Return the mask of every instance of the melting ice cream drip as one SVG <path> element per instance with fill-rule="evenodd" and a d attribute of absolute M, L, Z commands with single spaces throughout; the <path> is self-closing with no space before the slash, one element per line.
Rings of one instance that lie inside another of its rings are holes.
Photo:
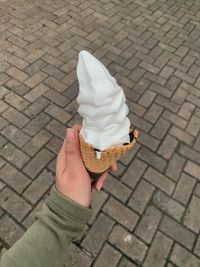
<path fill-rule="evenodd" d="M 112 77 L 104 65 L 88 52 L 82 50 L 79 54 L 79 59 L 77 69 L 77 73 L 79 84 L 79 94 L 77 100 L 79 107 L 78 111 L 83 118 L 82 127 L 80 132 L 83 137 L 85 142 L 93 145 L 94 148 L 101 151 L 109 147 L 119 145 L 130 142 L 129 134 L 130 122 L 127 116 L 128 114 L 128 108 L 125 102 L 126 100 L 123 90 L 117 83 L 114 77 Z M 100 152 L 97 153 L 97 158 L 100 158 Z"/>

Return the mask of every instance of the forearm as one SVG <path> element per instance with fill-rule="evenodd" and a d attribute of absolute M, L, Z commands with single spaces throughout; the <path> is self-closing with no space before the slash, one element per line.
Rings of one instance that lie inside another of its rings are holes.
<path fill-rule="evenodd" d="M 92 211 L 79 205 L 71 200 L 66 198 L 58 192 L 54 187 L 41 212 L 37 214 L 37 220 L 26 232 L 22 238 L 18 241 L 4 254 L 0 260 L 0 267 L 62 267 L 66 259 L 66 252 L 68 244 L 83 231 L 86 223 L 92 215 Z"/>

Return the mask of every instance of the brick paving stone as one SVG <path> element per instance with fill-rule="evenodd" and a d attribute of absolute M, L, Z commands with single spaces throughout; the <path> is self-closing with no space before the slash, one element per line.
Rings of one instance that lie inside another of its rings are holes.
<path fill-rule="evenodd" d="M 156 98 L 155 102 L 165 108 L 172 112 L 177 113 L 178 109 L 179 111 L 180 105 L 176 103 L 172 100 L 167 98 L 167 97 L 160 95 L 159 94 Z"/>
<path fill-rule="evenodd" d="M 156 154 L 144 147 L 139 151 L 138 156 L 139 158 L 143 160 L 150 165 L 162 172 L 163 172 L 166 166 L 167 165 L 166 160 L 165 160 Z"/>
<path fill-rule="evenodd" d="M 28 135 L 33 136 L 37 133 L 50 121 L 50 117 L 48 115 L 43 112 L 41 112 L 41 113 L 37 115 L 34 119 L 32 119 L 30 123 L 29 122 L 27 126 L 23 129 Z"/>
<path fill-rule="evenodd" d="M 139 100 L 138 103 L 139 104 L 147 108 L 148 107 L 150 106 L 154 99 L 156 95 L 155 93 L 150 91 L 146 91 Z"/>
<path fill-rule="evenodd" d="M 4 119 L 5 118 L 0 117 L 0 130 L 7 126 L 9 123 L 9 122 Z"/>
<path fill-rule="evenodd" d="M 12 106 L 21 111 L 22 110 L 26 108 L 29 104 L 29 102 L 25 100 L 25 99 L 18 95 L 12 92 L 11 92 L 4 97 L 5 101 L 11 105 Z"/>
<path fill-rule="evenodd" d="M 94 267 L 102 267 L 102 263 L 106 266 L 117 266 L 118 263 L 120 259 L 121 255 L 121 254 L 110 245 L 106 243 L 103 248 L 100 254 L 95 262 Z"/>
<path fill-rule="evenodd" d="M 170 215 L 177 220 L 180 221 L 182 218 L 185 208 L 180 204 L 173 199 L 171 198 L 167 195 L 160 191 L 159 191 L 154 194 L 153 201 L 154 204 L 161 210 L 166 213 Z"/>
<path fill-rule="evenodd" d="M 142 131 L 140 131 L 139 136 L 138 142 L 154 151 L 158 148 L 160 141 L 159 141 L 150 135 Z"/>
<path fill-rule="evenodd" d="M 54 135 L 62 139 L 63 140 L 64 140 L 66 133 L 66 127 L 62 124 L 55 120 L 51 120 L 46 127 L 46 129 Z"/>
<path fill-rule="evenodd" d="M 172 264 L 173 262 L 176 266 L 187 267 L 199 267 L 200 265 L 200 260 L 196 257 L 190 252 L 184 248 L 180 246 L 177 244 L 175 244 L 175 245 L 172 252 L 171 258 Z"/>
<path fill-rule="evenodd" d="M 144 173 L 144 178 L 146 179 L 156 187 L 160 189 L 170 195 L 171 195 L 174 189 L 175 185 L 175 183 L 160 173 L 154 169 L 150 167 L 149 167 L 145 174 Z"/>
<path fill-rule="evenodd" d="M 39 93 L 38 91 L 39 87 L 40 89 L 44 94 L 44 91 L 49 90 L 47 89 L 49 88 L 42 84 L 38 87 L 37 88 L 36 86 L 44 80 L 47 76 L 46 74 L 40 71 L 38 71 L 38 72 L 34 74 L 30 73 L 34 76 L 31 76 L 27 81 L 26 79 L 25 83 L 28 87 L 33 88 L 36 87 L 35 89 L 30 91 L 29 93 L 24 96 L 27 99 L 32 102 L 38 94 Z"/>
<path fill-rule="evenodd" d="M 2 136 L 3 135 L 13 143 L 20 148 L 26 143 L 29 141 L 30 137 L 28 136 L 23 132 L 17 128 L 13 125 L 9 125 L 2 131 L 1 132 Z"/>
<path fill-rule="evenodd" d="M 49 87 L 42 83 L 41 83 L 35 87 L 24 96 L 27 100 L 33 103 L 33 102 L 41 96 L 47 91 L 49 90 Z"/>
<path fill-rule="evenodd" d="M 66 112 L 61 108 L 56 105 L 52 104 L 46 108 L 45 111 L 47 113 L 62 123 L 64 123 L 64 124 L 68 122 L 72 117 L 71 115 Z"/>
<path fill-rule="evenodd" d="M 175 126 L 171 126 L 173 127 L 170 130 L 170 134 L 172 135 L 182 142 L 183 142 L 189 145 L 193 145 L 192 144 L 194 141 L 194 137 L 190 134 Z"/>
<path fill-rule="evenodd" d="M 167 120 L 179 127 L 183 129 L 184 129 L 187 124 L 187 121 L 183 119 L 175 114 L 171 113 L 171 112 L 166 110 L 163 114 L 163 117 Z"/>
<path fill-rule="evenodd" d="M 53 159 L 54 155 L 53 153 L 48 150 L 44 148 L 38 152 L 25 167 L 23 170 L 23 172 L 33 179 L 39 174 L 50 161 L 51 160 Z"/>
<path fill-rule="evenodd" d="M 147 243 L 150 244 L 157 229 L 162 217 L 162 213 L 156 208 L 153 206 L 149 206 L 145 211 L 143 216 L 142 216 L 141 220 L 138 225 L 135 231 L 135 234 Z"/>
<path fill-rule="evenodd" d="M 170 252 L 173 242 L 172 240 L 165 235 L 160 232 L 157 232 L 152 244 L 148 252 L 148 254 L 143 265 L 145 267 L 153 267 L 151 266 L 158 267 L 164 267 L 166 262 L 166 260 Z"/>
<path fill-rule="evenodd" d="M 131 121 L 135 127 L 136 128 L 138 128 L 142 130 L 143 131 L 148 133 L 152 127 L 152 124 L 148 122 L 134 114 L 134 116 L 131 112 L 129 115 L 130 122 Z"/>
<path fill-rule="evenodd" d="M 193 115 L 190 120 L 187 128 L 187 132 L 188 132 L 194 136 L 197 136 L 200 130 L 200 118 L 194 115 Z"/>
<path fill-rule="evenodd" d="M 181 107 L 178 113 L 179 116 L 183 117 L 183 118 L 188 120 L 188 118 L 189 120 L 195 108 L 195 105 L 192 104 L 188 102 L 185 102 Z"/>
<path fill-rule="evenodd" d="M 177 181 L 180 175 L 185 164 L 186 160 L 178 154 L 176 153 L 174 153 L 171 158 L 167 167 L 166 172 L 165 172 L 167 176 L 171 178 L 172 180 Z"/>
<path fill-rule="evenodd" d="M 143 260 L 145 256 L 147 250 L 147 246 L 141 241 L 136 237 L 129 232 L 125 230 L 125 229 L 118 225 L 116 225 L 112 231 L 112 232 L 109 237 L 109 242 L 119 249 L 121 251 L 130 258 L 134 261 L 140 264 Z"/>
<path fill-rule="evenodd" d="M 11 165 L 10 164 L 6 164 L 1 170 L 0 168 L 0 179 L 10 186 L 11 187 L 16 191 L 19 193 L 21 193 L 27 186 L 31 181 L 22 173 L 15 168 Z"/>
<path fill-rule="evenodd" d="M 7 143 L 0 151 L 0 156 L 1 156 L 8 161 L 18 168 L 22 168 L 29 160 L 30 158 L 24 153 L 16 147 L 10 143 Z"/>
<path fill-rule="evenodd" d="M 24 150 L 28 155 L 33 156 L 51 139 L 52 135 L 44 129 L 43 129 L 35 135 L 31 140 L 24 145 L 22 149 Z"/>
<path fill-rule="evenodd" d="M 0 158 L 0 168 L 2 168 L 6 163 L 6 162 L 1 156 Z"/>
<path fill-rule="evenodd" d="M 184 222 L 184 226 L 185 225 L 190 229 L 197 233 L 199 233 L 200 227 L 200 198 L 193 196 L 186 211 L 183 222 Z"/>
<path fill-rule="evenodd" d="M 150 134 L 151 135 L 159 139 L 163 139 L 163 138 L 166 134 L 170 126 L 170 122 L 169 122 L 161 117 L 161 118 L 158 119 L 158 120 L 151 131 Z"/>
<path fill-rule="evenodd" d="M 10 68 L 6 71 L 8 75 L 9 75 L 13 78 L 19 81 L 20 82 L 24 82 L 28 77 L 28 75 L 24 72 L 15 67 L 12 67 Z"/>
<path fill-rule="evenodd" d="M 4 216 L 4 217 L 0 219 L 0 235 L 4 240 L 7 244 L 11 246 L 12 245 L 24 234 L 24 230 L 17 224 L 14 221 L 14 220 L 7 215 Z"/>
<path fill-rule="evenodd" d="M 188 175 L 184 173 L 183 172 L 177 184 L 173 197 L 183 204 L 183 205 L 187 205 L 188 202 L 191 196 L 194 187 L 196 182 L 195 179 Z"/>
<path fill-rule="evenodd" d="M 155 189 L 155 187 L 154 187 L 150 184 L 144 180 L 141 180 L 139 184 L 134 192 L 131 197 L 128 203 L 128 204 L 132 209 L 136 211 L 140 214 L 142 214 L 148 203 L 151 197 L 152 196 Z"/>
<path fill-rule="evenodd" d="M 110 216 L 115 220 L 116 220 L 125 227 L 129 229 L 128 230 L 132 231 L 135 227 L 139 218 L 139 216 L 124 205 L 122 204 L 118 201 L 111 197 L 104 206 L 103 209 L 103 210 L 106 214 Z"/>
<path fill-rule="evenodd" d="M 152 123 L 155 123 L 161 114 L 163 110 L 164 109 L 160 106 L 154 103 L 153 103 L 149 109 L 148 110 L 144 117 L 146 120 Z"/>
<path fill-rule="evenodd" d="M 39 98 L 25 109 L 23 112 L 29 117 L 32 118 L 39 114 L 49 103 L 49 101 L 43 97 L 42 96 Z"/>
<path fill-rule="evenodd" d="M 5 101 L 0 100 L 0 113 L 4 112 L 5 111 L 9 108 L 9 104 L 8 106 L 7 103 L 3 102 Z"/>
<path fill-rule="evenodd" d="M 54 179 L 51 173 L 46 170 L 44 170 L 30 185 L 25 191 L 24 190 L 23 196 L 27 199 L 33 204 L 36 204 L 40 199 L 49 189 L 52 185 L 54 181 Z"/>
<path fill-rule="evenodd" d="M 71 101 L 68 98 L 63 95 L 62 95 L 54 90 L 48 90 L 44 95 L 47 99 L 60 106 L 60 107 L 64 107 Z"/>
<path fill-rule="evenodd" d="M 24 127 L 29 121 L 29 119 L 22 113 L 15 109 L 11 107 L 5 111 L 2 115 L 2 116 L 13 124 L 20 128 Z"/>
<path fill-rule="evenodd" d="M 0 191 L 7 185 L 5 184 L 4 183 L 0 181 Z"/>
<path fill-rule="evenodd" d="M 9 90 L 2 86 L 0 86 L 0 99 L 2 99 L 5 95 L 9 93 Z"/>
<path fill-rule="evenodd" d="M 130 188 L 123 184 L 122 182 L 115 178 L 110 175 L 109 174 L 103 186 L 104 189 L 113 196 L 120 200 L 121 201 L 125 203 L 131 194 L 131 192 Z"/>
<path fill-rule="evenodd" d="M 194 149 L 198 150 L 200 153 L 200 135 L 199 135 L 196 140 L 194 144 Z"/>
<path fill-rule="evenodd" d="M 122 156 L 119 160 L 121 162 L 125 165 L 128 165 L 132 160 L 139 150 L 141 146 L 138 142 L 136 144 L 135 142 L 134 149 L 129 150 L 128 152 L 123 155 Z"/>
<path fill-rule="evenodd" d="M 163 141 L 158 151 L 158 155 L 159 154 L 165 158 L 166 159 L 170 159 L 176 148 L 178 144 L 178 141 L 173 137 L 169 135 L 167 135 Z"/>
<path fill-rule="evenodd" d="M 79 248 L 76 245 L 72 244 L 71 244 L 68 250 L 67 259 L 65 264 L 64 266 L 66 267 L 79 266 L 90 267 L 93 260 L 91 257 L 90 257 Z"/>
<path fill-rule="evenodd" d="M 56 154 L 59 152 L 62 146 L 63 142 L 62 140 L 56 137 L 55 137 L 51 138 L 51 139 L 46 146 L 47 148 Z"/>
<path fill-rule="evenodd" d="M 177 242 L 189 249 L 192 249 L 193 246 L 195 241 L 195 234 L 177 222 L 169 217 L 165 215 L 165 216 L 162 222 L 159 227 L 161 231 L 162 231 Z"/>
<path fill-rule="evenodd" d="M 123 257 L 118 266 L 119 267 L 137 267 L 137 265 L 129 260 L 127 258 Z"/>
<path fill-rule="evenodd" d="M 4 146 L 6 143 L 7 145 L 7 140 L 2 136 L 0 134 L 0 148 Z"/>
<path fill-rule="evenodd" d="M 188 161 L 184 169 L 184 171 L 191 175 L 192 176 L 200 180 L 200 166 L 195 163 L 191 162 L 193 161 Z"/>
<path fill-rule="evenodd" d="M 31 209 L 32 207 L 22 198 L 12 190 L 7 187 L 5 187 L 1 192 L 0 199 L 1 207 L 3 208 L 15 218 L 16 220 L 21 221 L 25 216 Z"/>
<path fill-rule="evenodd" d="M 105 192 L 101 190 L 101 191 L 97 193 L 93 193 L 92 196 L 92 203 L 93 213 L 92 217 L 89 222 L 89 224 L 92 224 L 96 218 L 98 214 L 102 208 L 104 204 L 107 200 L 108 198 L 108 194 Z"/>
<path fill-rule="evenodd" d="M 178 150 L 180 154 L 184 156 L 184 157 L 193 161 L 198 164 L 200 164 L 200 153 L 197 151 L 191 148 L 190 147 L 183 144 L 180 144 L 179 148 Z"/>
<path fill-rule="evenodd" d="M 125 173 L 122 177 L 121 180 L 129 186 L 134 189 L 136 185 L 142 176 L 145 171 L 146 167 L 147 169 L 147 164 L 146 164 L 142 161 L 137 158 L 135 158 L 131 164 L 129 166 Z"/>
<path fill-rule="evenodd" d="M 67 86 L 63 83 L 56 79 L 56 78 L 50 76 L 43 82 L 46 84 L 50 87 L 59 92 L 64 92 L 67 88 Z"/>
<path fill-rule="evenodd" d="M 81 245 L 89 252 L 93 255 L 95 256 L 103 245 L 112 228 L 114 224 L 114 221 L 113 221 L 108 217 L 105 215 L 100 213 L 100 214 L 97 219 L 92 226 L 89 231 L 86 237 L 83 241 Z"/>
<path fill-rule="evenodd" d="M 194 252 L 197 256 L 200 256 L 200 237 L 199 235 L 197 241 L 195 245 Z"/>

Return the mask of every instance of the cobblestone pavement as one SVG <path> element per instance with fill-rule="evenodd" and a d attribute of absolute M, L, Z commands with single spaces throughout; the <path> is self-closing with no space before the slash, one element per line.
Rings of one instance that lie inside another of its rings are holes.
<path fill-rule="evenodd" d="M 77 111 L 76 97 L 78 89 L 76 74 L 77 54 L 82 49 L 87 49 L 96 55 L 108 68 L 121 84 L 125 91 L 130 111 L 130 119 L 140 132 L 139 141 L 134 150 L 123 158 L 118 164 L 119 170 L 114 176 L 110 174 L 102 191 L 94 195 L 93 204 L 95 213 L 82 237 L 70 247 L 69 261 L 66 266 L 101 267 L 105 266 L 132 267 L 200 267 L 200 135 L 200 2 L 193 0 L 100 0 L 54 1 L 48 0 L 38 1 L 22 0 L 18 1 L 0 0 L 0 206 L 0 246 L 4 251 L 12 245 L 34 221 L 34 214 L 42 205 L 54 180 L 55 159 L 65 134 L 66 127 L 80 121 Z"/>

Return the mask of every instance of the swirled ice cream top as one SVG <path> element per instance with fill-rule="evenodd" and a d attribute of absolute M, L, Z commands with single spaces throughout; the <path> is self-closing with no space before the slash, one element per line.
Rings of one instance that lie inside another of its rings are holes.
<path fill-rule="evenodd" d="M 83 137 L 85 142 L 93 145 L 94 148 L 101 151 L 111 146 L 120 145 L 130 142 L 129 134 L 130 122 L 127 116 L 128 114 L 128 108 L 126 104 L 126 99 L 122 88 L 117 84 L 116 79 L 112 77 L 104 65 L 87 51 L 81 51 L 79 54 L 79 59 L 77 69 L 77 75 L 79 83 L 79 92 L 77 100 L 79 107 L 78 111 L 83 118 L 82 127 L 80 133 Z"/>

